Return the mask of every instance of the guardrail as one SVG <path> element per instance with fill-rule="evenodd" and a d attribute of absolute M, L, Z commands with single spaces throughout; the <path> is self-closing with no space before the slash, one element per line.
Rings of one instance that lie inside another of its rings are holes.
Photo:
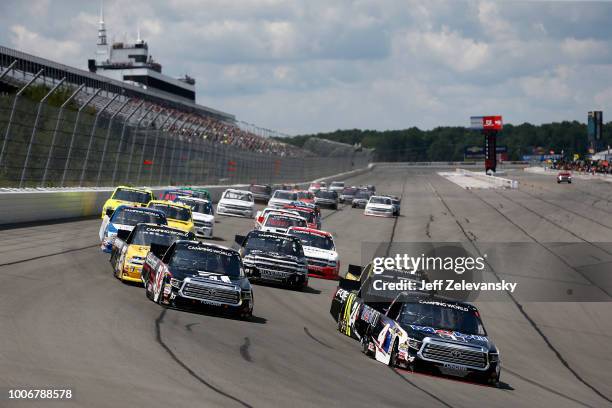
<path fill-rule="evenodd" d="M 8 188 L 0 189 L 0 226 L 4 226 L 34 222 L 88 217 L 101 214 L 102 205 L 109 198 L 114 188 L 104 188 L 41 188 L 19 189 Z M 354 177 L 372 170 L 374 165 L 370 164 L 366 167 L 321 178 L 315 181 L 329 181 L 334 179 Z M 224 189 L 231 187 L 248 187 L 248 184 L 233 184 L 229 185 L 199 186 L 210 190 L 213 201 L 217 202 Z M 152 189 L 157 196 L 164 190 L 172 188 L 172 186 L 157 186 Z M 305 188 L 310 182 L 303 181 L 299 183 L 292 183 Z"/>
<path fill-rule="evenodd" d="M 484 168 L 484 162 L 376 162 L 377 165 L 386 166 L 396 166 L 400 165 L 405 166 L 412 166 L 416 167 L 423 166 L 438 167 L 442 166 L 449 167 L 464 166 L 475 167 L 480 166 Z M 502 168 L 505 166 L 526 165 L 530 163 L 522 161 L 508 161 L 498 165 L 498 167 Z"/>
<path fill-rule="evenodd" d="M 517 189 L 519 184 L 517 180 L 515 180 L 489 175 L 482 173 L 478 173 L 463 169 L 457 167 L 456 171 L 467 176 L 476 178 L 493 184 L 500 187 L 513 189 Z"/>
<path fill-rule="evenodd" d="M 574 178 L 579 178 L 585 180 L 602 180 L 608 182 L 612 182 L 612 174 L 608 174 L 588 172 L 572 170 L 567 170 L 571 172 Z M 526 172 L 544 174 L 552 176 L 556 176 L 558 172 L 563 170 L 556 169 L 552 169 L 547 167 L 533 166 L 524 168 L 525 173 Z"/>

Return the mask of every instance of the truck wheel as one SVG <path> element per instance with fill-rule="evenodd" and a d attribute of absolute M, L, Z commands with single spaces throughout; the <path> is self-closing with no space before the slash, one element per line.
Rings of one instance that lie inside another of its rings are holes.
<path fill-rule="evenodd" d="M 368 335 L 363 335 L 360 341 L 361 345 L 361 349 L 362 353 L 371 358 L 374 357 L 369 349 L 369 346 L 371 342 Z"/>
<path fill-rule="evenodd" d="M 398 349 L 398 345 L 397 341 L 395 341 L 392 348 L 389 361 L 389 367 L 394 368 L 398 366 L 397 357 Z"/>
<path fill-rule="evenodd" d="M 152 294 L 149 290 L 149 287 L 148 282 L 144 282 L 145 290 L 145 294 L 148 299 L 152 301 L 153 299 Z"/>
<path fill-rule="evenodd" d="M 500 375 L 496 375 L 492 377 L 487 374 L 489 373 L 485 373 L 480 375 L 480 376 L 476 378 L 477 382 L 481 384 L 490 386 L 495 387 L 499 386 Z"/>

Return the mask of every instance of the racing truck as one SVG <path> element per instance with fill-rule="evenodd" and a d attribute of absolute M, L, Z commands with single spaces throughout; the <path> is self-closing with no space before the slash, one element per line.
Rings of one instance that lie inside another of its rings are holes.
<path fill-rule="evenodd" d="M 331 191 L 321 190 L 315 193 L 315 204 L 321 207 L 325 206 L 335 210 L 339 209 L 338 208 L 338 195 L 336 191 Z"/>
<path fill-rule="evenodd" d="M 345 187 L 340 193 L 339 198 L 339 202 L 341 203 L 352 204 L 352 202 L 357 192 L 359 191 L 357 187 L 353 186 L 349 187 Z"/>
<path fill-rule="evenodd" d="M 298 200 L 298 196 L 297 192 L 284 190 L 275 190 L 268 202 L 267 207 L 274 208 L 282 208 L 286 205 Z"/>
<path fill-rule="evenodd" d="M 368 202 L 365 207 L 364 211 L 364 215 L 368 216 L 389 217 L 393 217 L 396 213 L 396 209 L 392 202 L 391 198 L 384 196 L 371 196 Z"/>
<path fill-rule="evenodd" d="M 146 223 L 141 223 L 136 225 L 132 231 L 123 230 L 119 230 L 117 235 L 113 241 L 113 245 L 110 260 L 114 276 L 122 281 L 142 283 L 142 270 L 145 259 L 152 245 L 166 249 L 175 241 L 179 239 L 193 240 L 196 236 L 192 233 L 162 225 Z"/>
<path fill-rule="evenodd" d="M 355 194 L 351 203 L 351 207 L 354 208 L 365 208 L 372 194 L 369 190 L 365 189 L 359 189 Z"/>
<path fill-rule="evenodd" d="M 332 235 L 328 232 L 310 228 L 290 227 L 286 234 L 299 238 L 302 242 L 305 255 L 307 259 L 309 276 L 326 279 L 337 280 L 340 266 L 340 262 L 339 258 Z"/>
<path fill-rule="evenodd" d="M 239 251 L 246 269 L 257 272 L 253 276 L 255 282 L 259 281 L 280 284 L 300 290 L 306 287 L 308 283 L 308 275 L 307 260 L 300 239 L 286 234 L 253 230 L 245 236 L 235 235 L 235 242 L 239 247 Z"/>
<path fill-rule="evenodd" d="M 307 227 L 307 221 L 302 217 L 300 215 L 288 213 L 271 212 L 266 215 L 264 220 L 259 230 L 269 232 L 286 233 L 288 228 L 294 226 Z"/>
<path fill-rule="evenodd" d="M 168 225 L 188 232 L 193 232 L 195 228 L 191 208 L 190 206 L 176 202 L 164 200 L 153 200 L 148 204 L 148 208 L 155 209 L 161 211 L 165 214 L 168 221 Z"/>
<path fill-rule="evenodd" d="M 210 200 L 192 197 L 179 196 L 174 199 L 175 202 L 189 206 L 192 212 L 192 216 L 194 224 L 195 234 L 198 238 L 213 238 L 214 225 L 215 221 L 212 204 Z"/>
<path fill-rule="evenodd" d="M 137 188 L 126 186 L 119 186 L 114 191 L 110 198 L 105 202 L 102 209 L 101 218 L 106 216 L 110 217 L 118 206 L 122 205 L 126 206 L 141 207 L 146 207 L 149 201 L 153 200 L 154 196 L 152 190 L 143 188 Z"/>
<path fill-rule="evenodd" d="M 300 215 L 300 216 L 306 220 L 307 226 L 308 228 L 321 229 L 321 218 L 317 214 L 315 209 L 301 205 L 295 205 L 291 204 L 284 207 L 284 209 L 291 210 L 289 211 L 294 211 Z"/>
<path fill-rule="evenodd" d="M 99 236 L 101 243 L 101 250 L 107 253 L 111 253 L 113 241 L 119 231 L 132 231 L 135 226 L 140 223 L 151 223 L 161 225 L 168 225 L 167 216 L 161 211 L 149 208 L 135 207 L 120 205 L 113 211 L 111 215 L 105 215 L 102 220 L 101 226 L 99 232 Z"/>
<path fill-rule="evenodd" d="M 566 171 L 562 171 L 557 174 L 557 183 L 559 184 L 562 182 L 566 182 L 569 184 L 573 183 L 572 182 L 572 177 L 570 172 Z"/>
<path fill-rule="evenodd" d="M 253 195 L 250 191 L 233 189 L 226 189 L 223 193 L 217 205 L 217 213 L 222 215 L 231 216 L 238 216 L 242 217 L 253 218 L 254 214 L 254 200 Z"/>
<path fill-rule="evenodd" d="M 258 211 L 255 217 L 254 224 L 254 229 L 261 229 L 262 226 L 267 215 L 274 212 L 274 213 L 285 214 L 300 215 L 296 211 L 267 207 L 262 210 Z"/>
<path fill-rule="evenodd" d="M 361 267 L 351 264 L 348 269 L 352 279 L 341 279 L 332 299 L 330 311 L 340 332 L 359 341 L 363 353 L 390 367 L 399 367 L 414 371 L 423 371 L 464 378 L 496 386 L 500 380 L 501 366 L 499 352 L 486 331 L 477 308 L 471 304 L 436 295 L 434 291 L 379 291 L 384 282 L 397 282 L 400 271 L 387 270 L 379 274 L 372 273 L 371 265 L 365 268 L 365 279 L 361 275 Z M 414 276 L 404 279 L 418 281 Z"/>
<path fill-rule="evenodd" d="M 255 201 L 258 202 L 267 202 L 271 198 L 272 192 L 272 188 L 270 185 L 260 184 L 250 184 L 249 190 L 252 194 Z"/>
<path fill-rule="evenodd" d="M 305 203 L 313 203 L 314 205 L 314 197 L 315 199 L 314 193 L 311 192 L 307 190 L 298 190 L 297 192 L 296 190 L 297 196 L 297 201 Z"/>
<path fill-rule="evenodd" d="M 247 275 L 256 275 L 256 271 L 245 271 L 239 253 L 232 249 L 213 244 L 187 240 L 176 240 L 168 249 L 151 244 L 151 251 L 147 254 L 142 271 L 142 277 L 147 298 L 161 305 L 179 308 L 194 308 L 203 307 L 229 313 L 235 316 L 247 319 L 252 316 L 254 300 L 252 288 Z"/>

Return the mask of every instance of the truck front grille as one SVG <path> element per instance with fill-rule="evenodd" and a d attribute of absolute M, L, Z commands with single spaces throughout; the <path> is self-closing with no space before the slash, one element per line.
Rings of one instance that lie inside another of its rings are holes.
<path fill-rule="evenodd" d="M 443 344 L 440 342 L 429 342 L 424 345 L 422 352 L 422 356 L 429 360 L 430 360 L 442 363 L 457 364 L 477 368 L 484 368 L 487 364 L 486 354 L 481 351 L 464 347 L 456 346 L 451 343 Z"/>

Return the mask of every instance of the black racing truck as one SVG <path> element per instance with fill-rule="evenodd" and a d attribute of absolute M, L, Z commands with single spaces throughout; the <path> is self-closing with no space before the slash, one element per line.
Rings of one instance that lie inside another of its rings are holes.
<path fill-rule="evenodd" d="M 271 283 L 276 283 L 300 290 L 306 287 L 308 283 L 308 273 L 307 262 L 300 239 L 286 234 L 253 230 L 245 236 L 236 235 L 235 240 L 237 244 L 245 266 L 251 273 L 255 272 L 254 282 L 261 281 Z"/>
<path fill-rule="evenodd" d="M 232 249 L 209 243 L 185 240 L 177 240 L 169 248 L 152 244 L 144 264 L 142 274 L 147 297 L 158 304 L 177 308 L 210 307 L 243 318 L 252 317 L 254 300 L 252 288 L 245 271 L 239 253 Z"/>
<path fill-rule="evenodd" d="M 349 274 L 352 279 L 341 279 L 332 299 L 330 313 L 337 322 L 339 332 L 360 341 L 362 352 L 382 363 L 391 366 L 464 378 L 496 386 L 500 380 L 501 366 L 499 352 L 486 331 L 477 308 L 471 304 L 442 297 L 432 292 L 418 291 L 377 291 L 386 282 L 398 282 L 398 271 L 386 271 L 374 275 L 370 264 L 365 269 L 363 277 L 359 266 L 349 265 Z M 419 276 L 415 281 L 424 278 Z"/>

